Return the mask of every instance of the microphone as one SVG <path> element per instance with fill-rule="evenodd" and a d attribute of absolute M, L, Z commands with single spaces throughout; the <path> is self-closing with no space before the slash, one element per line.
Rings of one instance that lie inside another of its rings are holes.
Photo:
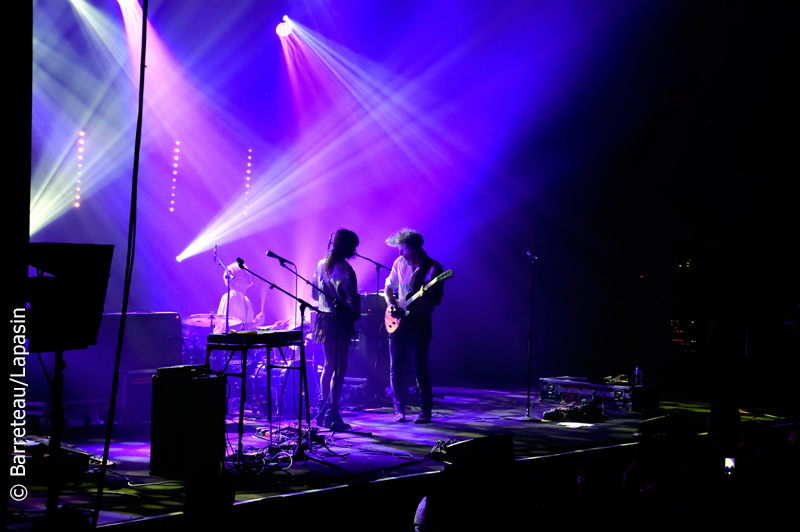
<path fill-rule="evenodd" d="M 526 253 L 528 257 L 534 261 L 538 260 L 538 257 L 532 255 L 530 251 L 527 251 Z"/>
<path fill-rule="evenodd" d="M 335 232 L 332 232 L 329 237 L 328 245 L 327 246 L 327 250 L 329 251 L 331 250 L 333 238 L 335 234 Z"/>
<path fill-rule="evenodd" d="M 237 257 L 237 262 L 240 268 L 240 269 L 244 269 L 244 263 L 243 259 Z"/>
<path fill-rule="evenodd" d="M 267 254 L 268 257 L 274 258 L 278 260 L 283 265 L 286 263 L 294 265 L 294 263 L 276 254 L 271 251 L 268 251 Z"/>

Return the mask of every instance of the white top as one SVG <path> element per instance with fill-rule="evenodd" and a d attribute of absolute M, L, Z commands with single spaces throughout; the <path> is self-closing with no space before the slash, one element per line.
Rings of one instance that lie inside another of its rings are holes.
<path fill-rule="evenodd" d="M 389 276 L 385 282 L 385 287 L 390 288 L 394 291 L 398 301 L 402 302 L 406 297 L 410 291 L 410 285 L 412 277 L 416 271 L 411 263 L 401 255 L 394 262 Z M 433 313 L 436 304 L 440 301 L 441 287 L 443 283 L 437 283 L 437 298 L 433 301 L 426 296 L 418 299 L 411 307 L 415 313 Z M 425 275 L 424 284 L 428 283 L 443 272 L 443 267 L 438 261 L 432 260 L 432 266 Z"/>
<path fill-rule="evenodd" d="M 230 310 L 229 317 L 241 320 L 244 324 L 239 328 L 246 331 L 248 327 L 255 319 L 254 312 L 251 302 L 247 296 L 238 291 L 231 289 L 230 294 Z M 228 295 L 226 291 L 222 296 L 217 313 L 219 315 L 225 315 L 228 304 Z M 217 323 L 214 330 L 214 334 L 225 334 L 225 322 L 223 318 L 221 322 Z"/>
<path fill-rule="evenodd" d="M 324 273 L 325 258 L 318 262 L 312 281 L 312 298 L 319 302 L 319 309 L 325 312 L 334 312 L 334 303 L 319 291 L 318 287 L 330 294 L 335 296 L 341 301 L 346 303 L 355 321 L 360 317 L 361 303 L 360 297 L 357 291 L 357 280 L 355 272 L 347 262 L 341 260 L 335 264 L 329 279 Z"/>

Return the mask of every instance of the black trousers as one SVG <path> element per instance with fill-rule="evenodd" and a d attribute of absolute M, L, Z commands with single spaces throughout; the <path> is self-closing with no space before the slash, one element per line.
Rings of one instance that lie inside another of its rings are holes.
<path fill-rule="evenodd" d="M 418 314 L 412 313 L 402 319 L 399 328 L 390 336 L 390 382 L 393 394 L 393 400 L 396 412 L 403 412 L 407 401 L 408 389 L 405 383 L 405 365 L 407 358 L 411 357 L 421 396 L 421 412 L 428 414 L 432 413 L 433 399 L 431 382 L 427 366 L 427 361 L 430 343 L 432 336 L 432 325 L 431 314 L 422 313 Z"/>

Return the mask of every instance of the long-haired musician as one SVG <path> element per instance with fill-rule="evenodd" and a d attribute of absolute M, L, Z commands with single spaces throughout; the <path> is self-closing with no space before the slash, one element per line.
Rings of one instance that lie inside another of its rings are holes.
<path fill-rule="evenodd" d="M 320 310 L 315 323 L 314 340 L 322 344 L 325 360 L 320 384 L 321 392 L 320 412 L 317 417 L 318 424 L 334 430 L 347 430 L 351 427 L 343 421 L 338 408 L 347 365 L 349 347 L 355 331 L 354 323 L 360 316 L 360 297 L 357 291 L 357 279 L 354 271 L 347 261 L 355 254 L 359 239 L 354 232 L 341 228 L 333 236 L 331 252 L 317 264 L 313 279 L 312 298 L 318 301 Z M 326 293 L 338 298 L 338 304 L 324 295 Z"/>

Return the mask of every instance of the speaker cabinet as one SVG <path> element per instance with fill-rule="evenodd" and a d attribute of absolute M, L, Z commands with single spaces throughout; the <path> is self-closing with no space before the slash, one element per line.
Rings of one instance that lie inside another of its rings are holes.
<path fill-rule="evenodd" d="M 120 387 L 117 399 L 117 420 L 127 424 L 131 422 L 143 423 L 148 421 L 150 413 L 147 403 L 142 407 L 139 401 L 141 393 L 146 393 L 146 402 L 150 397 L 150 379 L 156 368 L 181 364 L 181 323 L 179 315 L 173 312 L 158 312 L 154 313 L 128 313 L 120 363 Z M 69 351 L 64 354 L 66 365 L 64 372 L 64 398 L 65 410 L 68 414 L 101 410 L 108 411 L 121 313 L 103 314 L 96 344 L 83 351 Z M 41 396 L 35 400 L 49 401 L 50 395 L 44 381 Z M 47 370 L 53 372 L 52 355 L 44 357 Z"/>
<path fill-rule="evenodd" d="M 361 295 L 361 318 L 356 324 L 357 331 L 363 329 L 363 334 L 359 334 L 354 350 L 348 361 L 347 377 L 367 379 L 367 396 L 383 396 L 385 387 L 389 385 L 389 362 L 388 335 L 383 324 L 386 307 L 386 303 L 382 293 L 366 293 Z"/>
<path fill-rule="evenodd" d="M 201 478 L 220 474 L 225 452 L 226 381 L 224 376 L 209 374 L 194 376 L 180 374 L 175 376 L 156 375 L 152 377 L 152 405 L 150 474 L 156 476 L 186 479 Z"/>

